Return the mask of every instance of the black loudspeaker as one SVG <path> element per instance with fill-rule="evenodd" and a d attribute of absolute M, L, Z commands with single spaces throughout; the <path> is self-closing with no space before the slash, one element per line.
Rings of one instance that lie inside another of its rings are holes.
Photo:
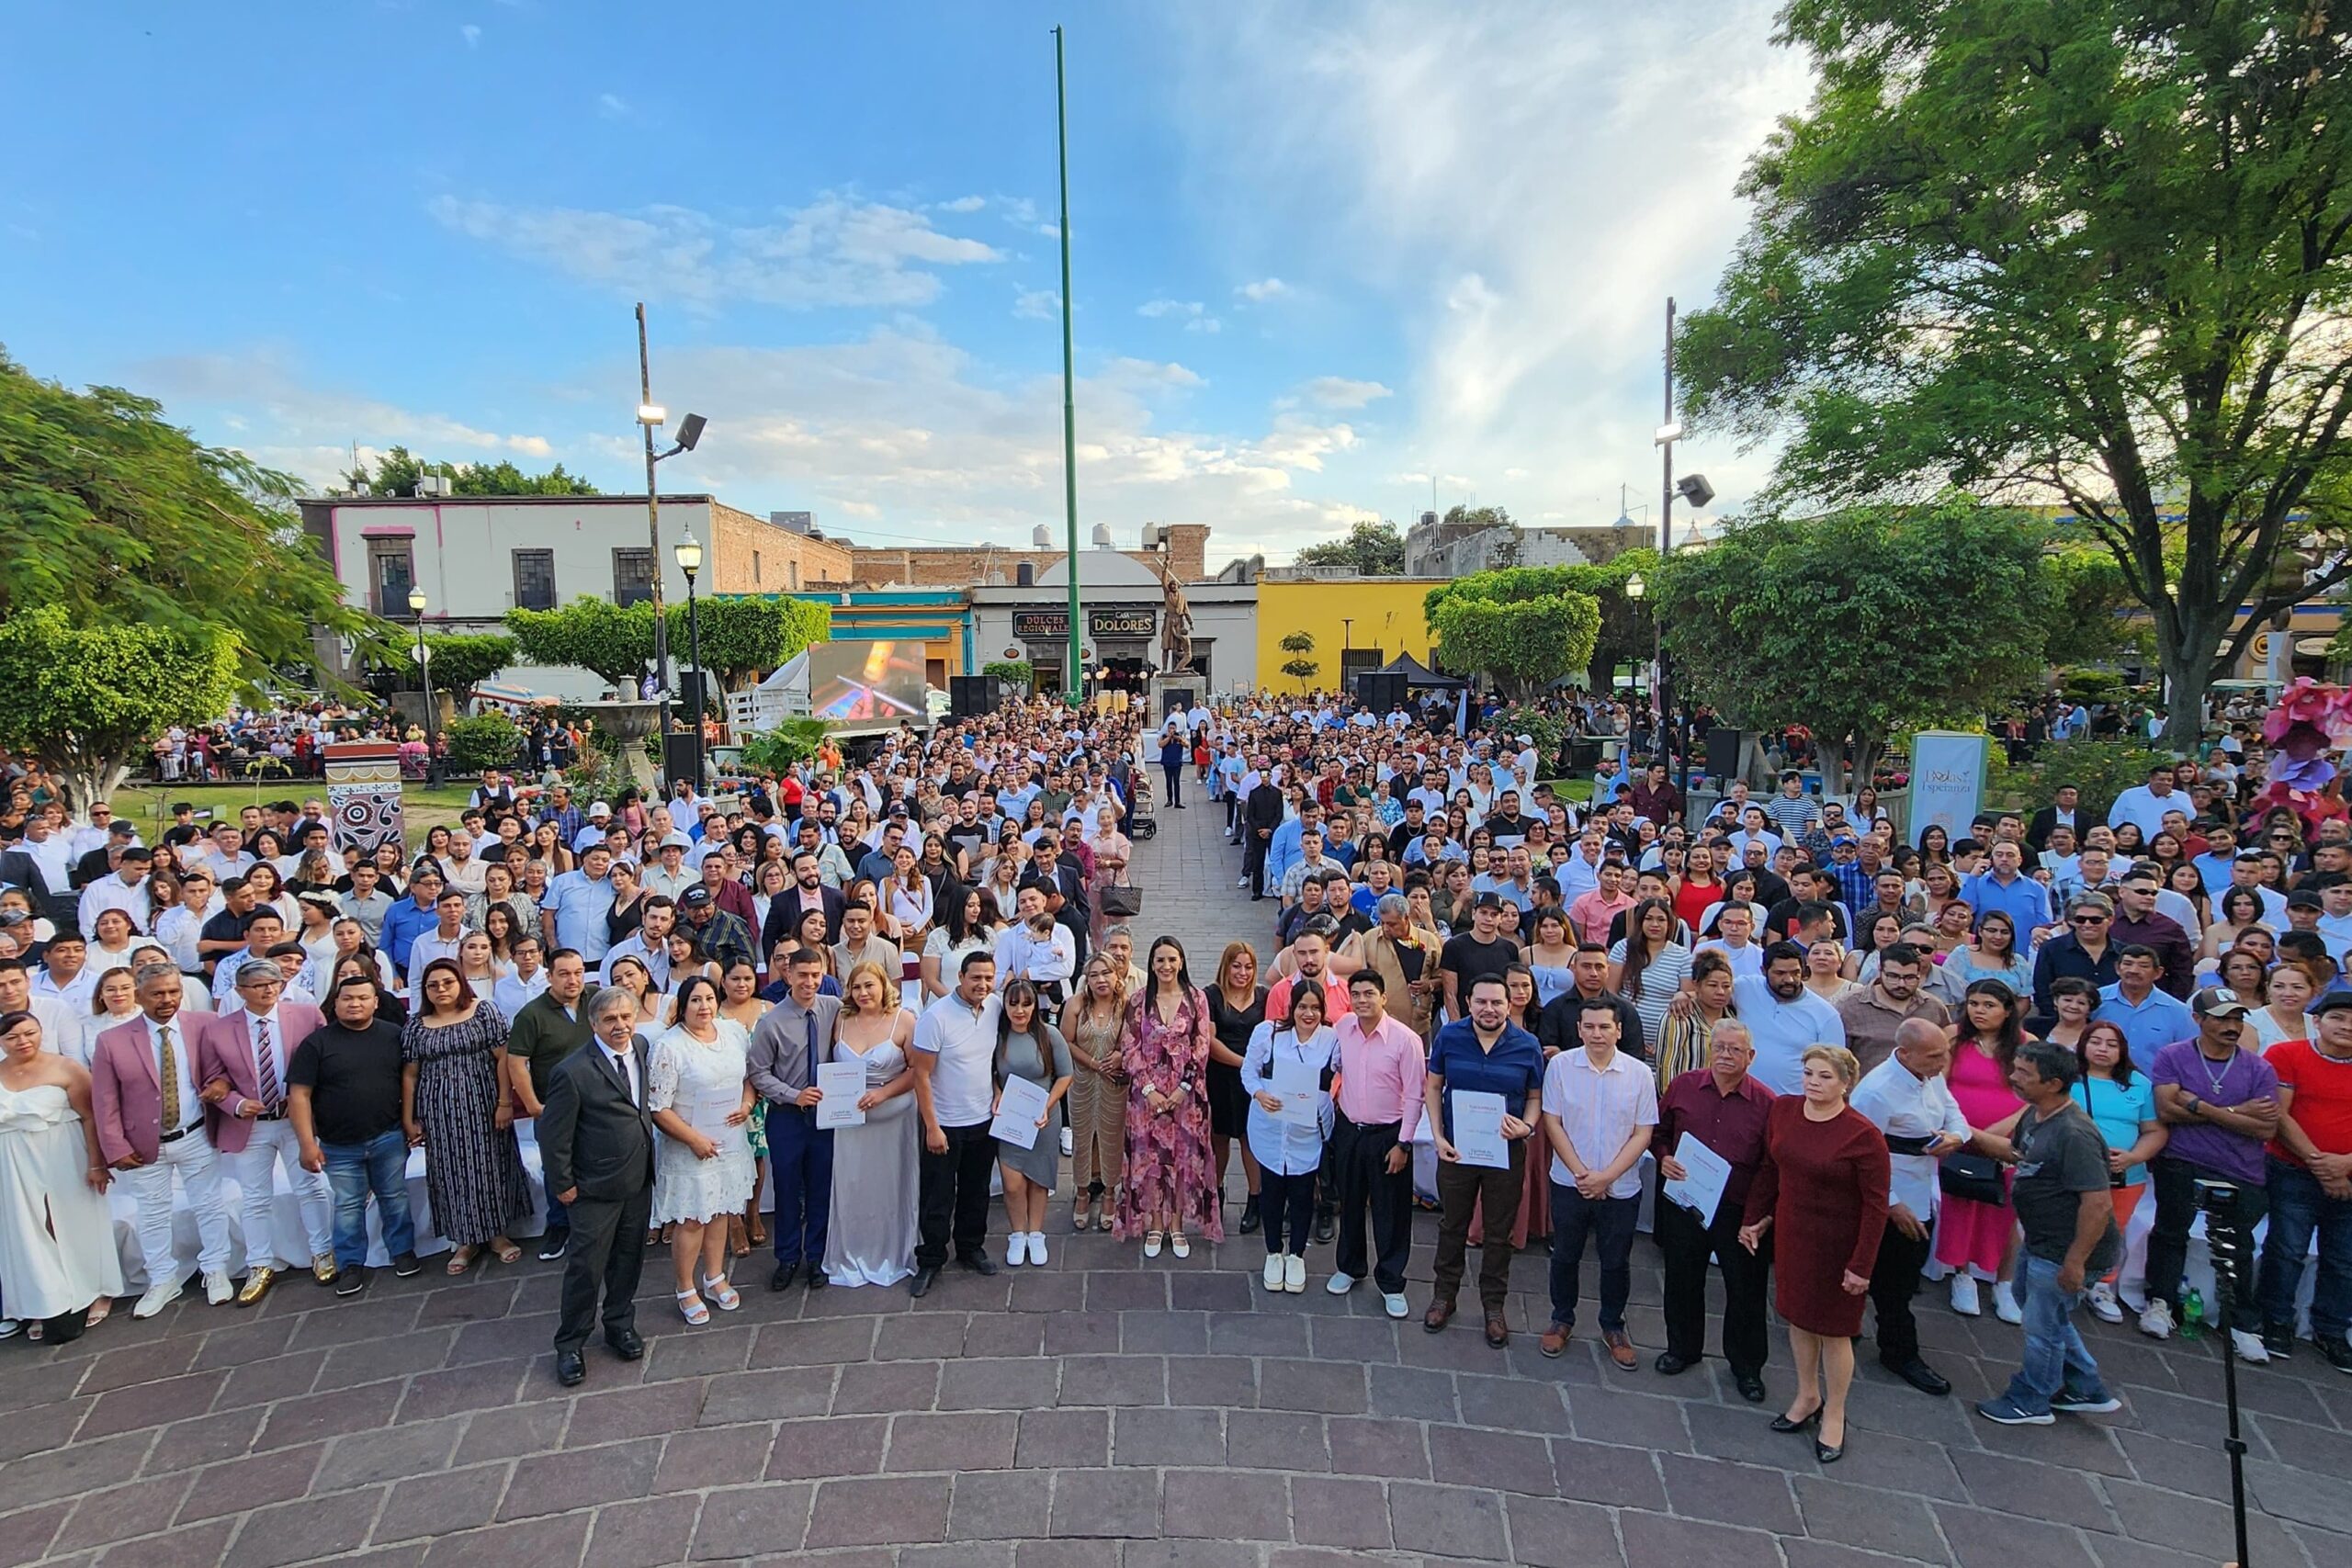
<path fill-rule="evenodd" d="M 951 717 L 956 719 L 976 718 L 992 712 L 997 705 L 999 682 L 995 677 L 984 675 L 958 675 L 950 677 Z"/>
<path fill-rule="evenodd" d="M 1355 677 L 1357 700 L 1368 710 L 1384 716 L 1393 708 L 1405 705 L 1408 699 L 1407 679 L 1401 672 L 1363 671 Z"/>
<path fill-rule="evenodd" d="M 1705 749 L 1705 771 L 1710 777 L 1721 784 L 1737 776 L 1744 733 L 1737 728 L 1718 725 L 1707 731 Z"/>
<path fill-rule="evenodd" d="M 673 732 L 665 738 L 664 757 L 664 776 L 665 785 L 680 780 L 692 780 L 695 777 L 696 746 L 697 736 L 692 732 Z"/>
<path fill-rule="evenodd" d="M 707 695 L 704 674 L 699 671 L 680 670 L 676 674 L 677 695 L 676 702 L 677 711 L 689 716 L 698 716 L 704 713 Z"/>

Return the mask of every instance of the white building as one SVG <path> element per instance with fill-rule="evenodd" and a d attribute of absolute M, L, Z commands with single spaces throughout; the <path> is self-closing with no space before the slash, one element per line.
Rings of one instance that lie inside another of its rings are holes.
<path fill-rule="evenodd" d="M 347 601 L 399 623 L 414 624 L 408 599 L 413 585 L 424 588 L 427 630 L 450 633 L 494 633 L 513 608 L 548 609 L 589 596 L 625 605 L 650 597 L 655 570 L 660 570 L 664 604 L 684 603 L 687 582 L 674 558 L 674 546 L 690 532 L 705 547 L 698 593 L 794 592 L 848 583 L 852 558 L 848 547 L 806 530 L 752 516 L 701 493 L 661 497 L 662 548 L 653 548 L 645 496 L 530 497 L 319 498 L 300 502 L 304 527 L 344 586 Z M 545 694 L 586 701 L 601 694 L 604 683 L 587 671 L 517 665 L 505 679 Z M 319 651 L 338 673 L 349 679 L 353 672 L 333 640 Z"/>
<path fill-rule="evenodd" d="M 1164 588 L 1156 571 L 1123 552 L 1099 547 L 1080 553 L 1080 643 L 1091 671 L 1111 670 L 1105 687 L 1141 690 L 1145 669 L 1159 663 Z M 975 586 L 969 593 L 980 660 L 1022 660 L 1031 663 L 1046 690 L 1062 688 L 1069 631 L 1067 565 L 1057 561 L 1027 581 L 1006 586 Z M 1197 694 L 1256 689 L 1256 585 L 1209 581 L 1182 584 L 1192 619 L 1193 671 L 1201 682 Z"/>

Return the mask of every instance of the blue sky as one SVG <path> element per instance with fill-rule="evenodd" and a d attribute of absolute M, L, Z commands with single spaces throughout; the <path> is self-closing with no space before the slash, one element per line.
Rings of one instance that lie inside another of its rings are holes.
<path fill-rule="evenodd" d="M 1259 549 L 1277 559 L 1366 515 L 1408 519 L 1430 499 L 1503 503 L 1524 521 L 1602 522 L 1655 490 L 1663 298 L 1704 301 L 1744 222 L 1733 186 L 1747 152 L 1808 90 L 1802 62 L 1769 45 L 1770 6 L 1749 0 L 1616 5 L 1356 0 L 1344 4 L 742 4 L 632 7 L 589 0 L 345 0 L 227 6 L 13 0 L 0 96 L 13 158 L 0 203 L 0 344 L 39 374 L 150 392 L 201 435 L 321 482 L 362 450 L 401 443 L 439 457 L 564 463 L 610 490 L 637 485 L 633 300 L 650 304 L 658 400 L 711 420 L 702 449 L 664 468 L 664 488 L 709 489 L 747 510 L 812 509 L 827 530 L 883 542 L 1017 541 L 1062 514 L 1052 26 L 1068 23 L 1081 523 L 1208 522 L 1212 564 Z M 1681 454 L 1734 504 L 1761 477 L 1763 457 L 1693 442 Z"/>

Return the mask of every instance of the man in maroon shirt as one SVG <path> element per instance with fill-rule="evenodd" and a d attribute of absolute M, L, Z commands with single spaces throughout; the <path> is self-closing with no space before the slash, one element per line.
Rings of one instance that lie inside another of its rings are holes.
<path fill-rule="evenodd" d="M 1722 1348 L 1744 1399 L 1761 1404 L 1766 1393 L 1760 1373 L 1768 1354 L 1766 1303 L 1770 1258 L 1769 1244 L 1752 1255 L 1736 1236 L 1748 1190 L 1764 1154 L 1766 1115 L 1773 1092 L 1747 1077 L 1754 1048 L 1747 1026 L 1727 1018 L 1715 1025 L 1710 1039 L 1710 1066 L 1676 1077 L 1659 1103 L 1659 1122 L 1654 1139 L 1661 1176 L 1669 1181 L 1684 1179 L 1685 1168 L 1675 1156 L 1686 1133 L 1724 1159 L 1732 1168 L 1712 1224 L 1702 1224 L 1699 1214 L 1661 1194 L 1655 1210 L 1655 1229 L 1664 1254 L 1667 1347 L 1653 1364 L 1661 1374 L 1677 1375 L 1703 1359 L 1706 1270 L 1711 1253 L 1720 1263 L 1726 1291 Z"/>
<path fill-rule="evenodd" d="M 1646 770 L 1643 781 L 1633 784 L 1625 795 L 1637 816 L 1646 818 L 1662 829 L 1672 821 L 1679 819 L 1683 807 L 1683 797 L 1668 780 L 1668 769 L 1664 762 L 1652 762 Z"/>
<path fill-rule="evenodd" d="M 2161 967 L 2158 987 L 2185 1001 L 2194 990 L 2195 950 L 2181 924 L 2155 909 L 2156 896 L 2163 879 L 2154 863 L 2143 861 L 2127 873 L 2116 889 L 2117 912 L 2108 931 L 2109 942 L 2118 946 L 2144 945 L 2156 951 Z"/>

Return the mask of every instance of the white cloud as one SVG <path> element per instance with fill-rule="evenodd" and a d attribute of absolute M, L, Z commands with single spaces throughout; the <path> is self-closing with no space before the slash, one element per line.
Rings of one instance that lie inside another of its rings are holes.
<path fill-rule="evenodd" d="M 1362 409 L 1375 400 L 1392 396 L 1392 389 L 1377 381 L 1353 379 L 1337 377 L 1323 377 L 1308 381 L 1301 390 L 1306 398 L 1320 406 L 1334 409 Z"/>
<path fill-rule="evenodd" d="M 272 350 L 170 356 L 134 365 L 132 382 L 168 402 L 176 412 L 203 412 L 240 438 L 232 444 L 259 461 L 322 486 L 350 467 L 354 443 L 368 457 L 395 444 L 443 461 L 495 461 L 506 456 L 543 462 L 557 456 L 558 445 L 543 434 L 503 432 L 445 413 L 411 410 L 371 396 L 311 382 L 297 367 Z"/>
<path fill-rule="evenodd" d="M 945 201 L 938 204 L 939 210 L 959 214 L 966 214 L 980 210 L 987 205 L 987 198 L 978 195 L 968 195 Z"/>
<path fill-rule="evenodd" d="M 1803 107 L 1812 88 L 1804 56 L 1770 45 L 1779 0 L 1593 9 L 1515 0 L 1469 0 L 1438 10 L 1414 0 L 1358 0 L 1340 7 L 1166 8 L 1193 167 L 1208 172 L 1193 198 L 1237 259 L 1283 254 L 1302 275 L 1348 276 L 1351 291 L 1390 313 L 1412 357 L 1398 378 L 1415 416 L 1406 447 L 1477 477 L 1485 497 L 1526 514 L 1612 515 L 1616 483 L 1653 473 L 1665 296 L 1677 294 L 1687 311 L 1707 299 L 1748 217 L 1734 188 L 1743 164 L 1782 114 Z M 1736 453 L 1728 441 L 1692 444 L 1677 453 L 1736 501 L 1768 469 L 1770 453 Z M 1330 115 L 1332 102 L 1413 105 L 1411 114 Z M 1704 62 L 1710 91 L 1689 91 L 1691 61 Z"/>
<path fill-rule="evenodd" d="M 596 101 L 597 111 L 601 118 L 610 120 L 625 120 L 635 117 L 635 111 L 631 105 L 616 94 L 606 92 L 599 95 Z"/>
<path fill-rule="evenodd" d="M 661 205 L 632 214 L 570 209 L 522 209 L 444 196 L 428 203 L 428 211 L 446 227 L 592 284 L 638 297 L 663 299 L 710 310 L 735 299 L 796 309 L 851 306 L 904 307 L 928 304 L 941 292 L 937 268 L 1001 261 L 1004 254 L 982 242 L 942 233 L 920 212 L 827 193 L 807 207 L 783 213 L 775 224 L 732 225 L 690 209 Z"/>
<path fill-rule="evenodd" d="M 1238 297 L 1253 303 L 1264 303 L 1291 294 L 1294 290 L 1279 277 L 1269 276 L 1259 280 L 1237 286 L 1234 292 Z"/>
<path fill-rule="evenodd" d="M 1052 320 L 1058 316 L 1061 298 L 1058 290 L 1016 288 L 1013 314 L 1018 318 L 1027 320 Z"/>
<path fill-rule="evenodd" d="M 483 30 L 476 24 L 461 24 L 458 29 L 466 44 L 470 48 L 478 46 Z"/>
<path fill-rule="evenodd" d="M 1222 324 L 1219 319 L 1206 313 L 1204 304 L 1199 301 L 1182 301 L 1165 298 L 1152 299 L 1138 307 L 1137 314 L 1151 319 L 1172 318 L 1182 321 L 1186 331 L 1214 334 L 1220 332 Z"/>

